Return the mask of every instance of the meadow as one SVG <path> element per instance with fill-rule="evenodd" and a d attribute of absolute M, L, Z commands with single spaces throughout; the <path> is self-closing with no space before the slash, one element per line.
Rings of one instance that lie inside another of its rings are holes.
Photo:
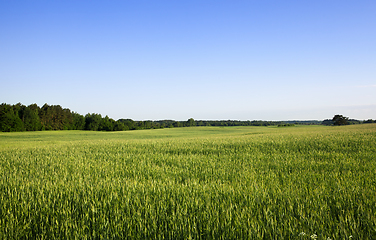
<path fill-rule="evenodd" d="M 60 131 L 0 133 L 0 239 L 259 239 L 376 239 L 376 123 L 335 127 L 323 126 L 268 127 L 197 127 L 117 132 Z"/>

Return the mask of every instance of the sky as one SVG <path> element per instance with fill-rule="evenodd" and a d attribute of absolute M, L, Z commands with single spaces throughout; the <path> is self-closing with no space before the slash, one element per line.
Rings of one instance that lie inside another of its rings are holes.
<path fill-rule="evenodd" d="M 307 1 L 213 0 L 124 0 L 98 1 L 56 0 L 52 1 L 30 0 L 9 1 L 0 0 L 0 102 L 10 104 L 59 105 L 81 114 L 96 113 L 115 119 L 128 118 L 135 120 L 186 120 L 190 118 L 205 120 L 315 120 L 331 119 L 337 113 L 353 119 L 376 119 L 376 1 L 324 0 Z"/>

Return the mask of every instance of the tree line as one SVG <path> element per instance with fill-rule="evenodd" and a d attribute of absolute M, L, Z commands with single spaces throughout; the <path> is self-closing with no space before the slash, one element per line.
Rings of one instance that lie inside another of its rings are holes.
<path fill-rule="evenodd" d="M 348 125 L 372 123 L 376 123 L 376 120 L 369 119 L 364 121 L 353 119 L 349 119 L 349 117 L 346 117 L 342 115 L 337 114 L 331 119 L 324 119 L 326 120 L 322 121 L 322 125 L 335 126 Z"/>
<path fill-rule="evenodd" d="M 333 120 L 315 121 L 266 121 L 256 120 L 252 121 L 224 120 L 195 120 L 191 118 L 186 121 L 165 120 L 151 121 L 135 121 L 131 119 L 120 119 L 116 121 L 107 116 L 103 117 L 101 114 L 93 113 L 89 113 L 84 116 L 78 113 L 74 112 L 67 108 L 63 108 L 59 105 L 48 105 L 47 103 L 40 107 L 36 104 L 26 106 L 20 103 L 13 105 L 2 103 L 0 106 L 0 132 L 7 132 L 31 131 L 52 130 L 81 130 L 104 131 L 119 131 L 147 129 L 200 126 L 268 126 L 277 125 L 284 126 L 296 124 L 314 125 L 322 124 L 333 125 Z M 376 122 L 371 119 L 363 122 L 356 120 L 348 120 L 349 122 L 354 121 L 359 121 L 356 123 L 361 123 Z"/>
<path fill-rule="evenodd" d="M 144 127 L 143 123 L 136 122 L 126 119 L 127 120 L 122 119 L 115 121 L 107 116 L 103 117 L 99 114 L 93 113 L 84 115 L 74 112 L 67 108 L 63 108 L 59 105 L 52 105 L 44 104 L 41 108 L 36 104 L 32 104 L 28 106 L 23 105 L 20 103 L 13 105 L 3 103 L 0 106 L 0 131 L 4 132 L 29 131 L 52 130 L 82 130 L 105 131 L 120 131 L 143 128 Z"/>

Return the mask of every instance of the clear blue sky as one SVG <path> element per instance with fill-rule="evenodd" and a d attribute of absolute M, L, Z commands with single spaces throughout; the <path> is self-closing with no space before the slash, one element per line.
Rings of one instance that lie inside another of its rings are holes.
<path fill-rule="evenodd" d="M 357 119 L 376 119 L 376 1 L 329 1 L 325 0 L 305 1 L 216 0 L 148 1 L 144 0 L 100 1 L 57 0 L 51 1 L 16 1 L 0 0 L 0 102 L 11 104 L 20 102 L 25 105 L 36 103 L 41 106 L 45 103 L 62 106 L 84 115 L 88 113 L 99 113 L 115 119 L 153 120 L 164 119 L 185 120 L 189 118 L 200 119 L 268 120 L 300 120 L 332 118 L 336 113 Z"/>

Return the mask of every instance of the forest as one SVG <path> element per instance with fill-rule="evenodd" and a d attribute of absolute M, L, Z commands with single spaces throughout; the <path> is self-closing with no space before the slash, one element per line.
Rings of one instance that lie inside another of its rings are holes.
<path fill-rule="evenodd" d="M 80 130 L 103 131 L 123 131 L 128 130 L 151 129 L 179 127 L 204 126 L 269 126 L 273 125 L 284 126 L 296 124 L 313 125 L 332 125 L 333 121 L 329 119 L 322 121 L 267 121 L 255 120 L 251 121 L 227 120 L 195 120 L 191 118 L 186 121 L 165 120 L 151 121 L 153 120 L 141 121 L 135 121 L 131 119 L 121 119 L 115 120 L 107 116 L 103 117 L 100 113 L 89 113 L 84 116 L 67 108 L 64 108 L 59 105 L 48 105 L 47 103 L 40 107 L 36 104 L 26 106 L 20 103 L 12 105 L 3 103 L 0 106 L 0 132 L 7 132 L 33 131 L 50 130 Z M 371 119 L 364 121 L 349 119 L 348 124 L 372 123 L 376 121 Z"/>

